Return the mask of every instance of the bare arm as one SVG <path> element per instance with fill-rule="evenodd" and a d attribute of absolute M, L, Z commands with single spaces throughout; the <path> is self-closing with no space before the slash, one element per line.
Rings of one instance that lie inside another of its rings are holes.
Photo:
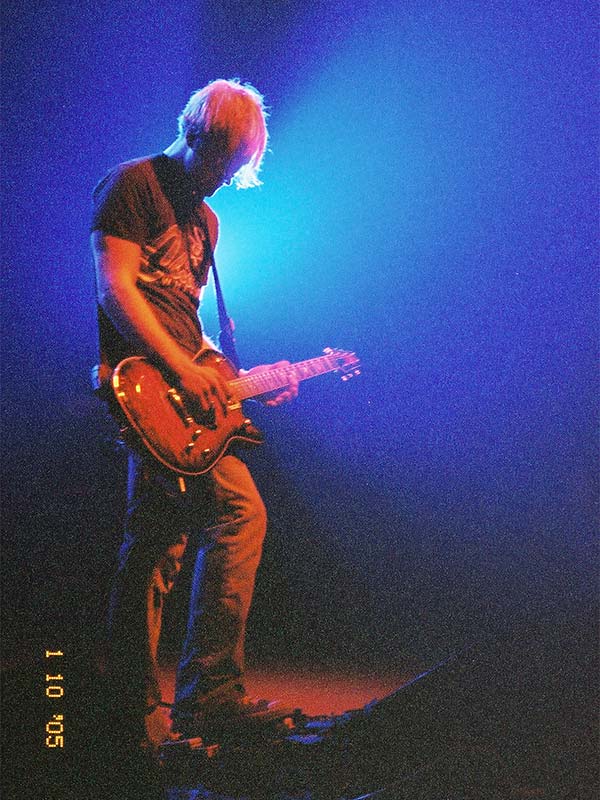
<path fill-rule="evenodd" d="M 92 247 L 96 268 L 99 301 L 103 309 L 123 336 L 137 345 L 142 353 L 155 358 L 177 377 L 183 391 L 198 398 L 201 405 L 205 410 L 209 409 L 214 398 L 220 401 L 225 411 L 227 406 L 227 385 L 215 370 L 196 365 L 186 351 L 171 337 L 160 323 L 136 284 L 139 268 L 141 251 L 138 244 L 95 231 L 92 235 Z"/>

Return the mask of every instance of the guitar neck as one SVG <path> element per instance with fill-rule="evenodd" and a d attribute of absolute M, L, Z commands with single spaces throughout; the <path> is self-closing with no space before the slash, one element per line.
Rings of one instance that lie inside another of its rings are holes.
<path fill-rule="evenodd" d="M 334 353 L 294 363 L 285 367 L 275 368 L 242 376 L 228 382 L 232 389 L 240 400 L 244 400 L 262 395 L 288 385 L 291 377 L 295 377 L 298 382 L 334 371 L 339 368 L 339 360 Z"/>

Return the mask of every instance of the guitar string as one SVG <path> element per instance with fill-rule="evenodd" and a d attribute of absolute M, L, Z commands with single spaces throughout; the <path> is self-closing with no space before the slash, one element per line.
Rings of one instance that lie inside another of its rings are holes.
<path fill-rule="evenodd" d="M 337 356 L 327 355 L 299 362 L 288 367 L 274 369 L 252 375 L 245 375 L 230 381 L 229 384 L 235 388 L 242 388 L 246 387 L 261 390 L 257 393 L 263 393 L 285 385 L 291 372 L 298 374 L 303 377 L 314 377 L 337 368 L 331 365 Z M 322 364 L 326 364 L 325 368 L 321 369 Z M 313 369 L 318 365 L 319 369 Z"/>

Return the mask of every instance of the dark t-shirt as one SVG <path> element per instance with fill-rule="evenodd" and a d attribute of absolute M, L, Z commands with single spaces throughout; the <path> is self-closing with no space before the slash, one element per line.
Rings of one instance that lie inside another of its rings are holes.
<path fill-rule="evenodd" d="M 209 231 L 213 247 L 217 239 L 218 220 L 208 205 L 196 201 L 190 179 L 179 162 L 163 154 L 120 164 L 99 182 L 93 193 L 94 209 L 91 230 L 140 244 L 141 256 L 137 284 L 160 322 L 179 345 L 194 354 L 202 347 L 202 332 L 198 311 L 201 290 L 207 281 L 212 249 L 207 240 Z M 118 331 L 103 310 L 99 307 L 100 342 L 102 361 L 113 368 L 124 357 L 135 354 L 135 348 Z"/>

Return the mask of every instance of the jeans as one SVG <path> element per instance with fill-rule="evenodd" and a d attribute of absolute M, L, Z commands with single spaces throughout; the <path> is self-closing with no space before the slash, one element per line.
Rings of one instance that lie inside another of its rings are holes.
<path fill-rule="evenodd" d="M 177 671 L 175 713 L 192 714 L 199 709 L 205 696 L 214 689 L 239 684 L 243 676 L 245 629 L 266 530 L 266 512 L 258 491 L 245 464 L 233 455 L 225 455 L 207 475 L 186 479 L 186 492 L 181 492 L 176 475 L 161 469 L 148 459 L 131 453 L 129 463 L 127 520 L 110 601 L 107 671 L 113 690 L 113 696 L 125 719 L 141 722 L 148 710 L 161 700 L 157 659 L 163 604 L 179 573 L 186 548 L 196 548 L 192 585 L 186 637 Z"/>

